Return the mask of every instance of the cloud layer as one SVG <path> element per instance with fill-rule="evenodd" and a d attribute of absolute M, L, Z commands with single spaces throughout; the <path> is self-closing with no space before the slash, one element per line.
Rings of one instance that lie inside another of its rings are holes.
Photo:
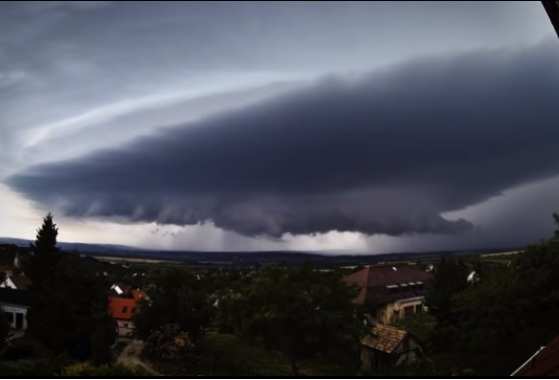
<path fill-rule="evenodd" d="M 233 112 L 220 114 L 201 121 L 164 130 L 156 135 L 140 138 L 118 149 L 102 150 L 76 160 L 35 166 L 10 178 L 7 183 L 17 191 L 37 202 L 71 216 L 92 216 L 168 224 L 188 225 L 212 221 L 216 226 L 250 236 L 318 233 L 330 231 L 357 231 L 369 234 L 457 233 L 473 227 L 467 220 L 446 220 L 440 214 L 484 201 L 510 187 L 559 174 L 559 157 L 555 143 L 558 139 L 556 98 L 559 88 L 559 48 L 543 45 L 521 51 L 501 50 L 481 51 L 464 55 L 416 60 L 365 76 L 350 78 L 328 77 L 314 84 Z"/>

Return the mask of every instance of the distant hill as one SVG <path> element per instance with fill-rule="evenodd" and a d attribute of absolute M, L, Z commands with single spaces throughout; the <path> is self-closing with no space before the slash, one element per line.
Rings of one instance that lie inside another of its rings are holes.
<path fill-rule="evenodd" d="M 89 244 L 85 243 L 65 242 L 58 242 L 58 246 L 62 249 L 68 251 L 76 250 L 82 252 L 97 252 L 128 251 L 139 250 L 133 247 L 123 245 L 107 244 Z M 14 244 L 21 247 L 29 247 L 32 242 L 31 240 L 15 238 L 10 238 L 0 237 L 0 244 Z"/>
<path fill-rule="evenodd" d="M 106 256 L 124 259 L 152 259 L 166 261 L 175 261 L 199 265 L 216 266 L 232 266 L 261 265 L 277 263 L 296 265 L 308 262 L 317 265 L 361 265 L 372 264 L 387 261 L 414 261 L 431 262 L 436 261 L 443 255 L 459 255 L 506 252 L 519 249 L 515 247 L 510 247 L 495 249 L 480 249 L 464 251 L 410 252 L 374 254 L 369 254 L 352 251 L 268 251 L 173 251 L 141 249 L 123 245 L 58 242 L 59 247 L 63 250 L 70 252 L 75 251 L 90 256 Z M 25 239 L 0 238 L 0 244 L 13 244 L 23 247 L 30 247 L 31 241 Z"/>

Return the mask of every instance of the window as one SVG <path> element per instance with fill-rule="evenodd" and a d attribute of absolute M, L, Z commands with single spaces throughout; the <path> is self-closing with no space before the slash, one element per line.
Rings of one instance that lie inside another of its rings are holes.
<path fill-rule="evenodd" d="M 128 307 L 126 306 L 124 306 L 122 310 L 122 313 L 127 313 L 128 311 Z"/>
<path fill-rule="evenodd" d="M 134 313 L 135 311 L 135 307 L 132 307 L 131 309 L 131 313 Z"/>
<path fill-rule="evenodd" d="M 404 307 L 404 316 L 408 316 L 414 314 L 414 306 L 408 306 Z"/>
<path fill-rule="evenodd" d="M 423 305 L 421 304 L 417 304 L 415 307 L 415 312 L 418 313 L 422 312 L 423 310 Z"/>

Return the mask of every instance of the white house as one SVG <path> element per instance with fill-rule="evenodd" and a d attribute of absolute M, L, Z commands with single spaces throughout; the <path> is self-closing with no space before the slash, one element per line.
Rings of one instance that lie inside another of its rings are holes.
<path fill-rule="evenodd" d="M 0 288 L 0 308 L 7 316 L 9 322 L 12 329 L 19 330 L 27 330 L 27 315 L 30 305 L 30 293 L 25 290 L 19 290 L 7 288 Z"/>

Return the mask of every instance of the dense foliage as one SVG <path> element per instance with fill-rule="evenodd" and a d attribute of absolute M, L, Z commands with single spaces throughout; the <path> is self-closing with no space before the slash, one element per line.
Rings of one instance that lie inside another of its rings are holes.
<path fill-rule="evenodd" d="M 32 304 L 28 313 L 29 333 L 56 353 L 66 352 L 75 357 L 84 359 L 92 357 L 95 362 L 105 362 L 111 359 L 109 349 L 116 336 L 114 322 L 107 312 L 107 284 L 78 256 L 59 252 L 56 245 L 57 228 L 49 214 L 45 219 L 33 247 L 33 254 L 26 264 L 25 271 L 32 283 L 31 288 Z"/>
<path fill-rule="evenodd" d="M 250 282 L 228 298 L 223 304 L 224 312 L 234 316 L 235 330 L 238 334 L 266 347 L 278 350 L 286 354 L 290 361 L 293 373 L 298 373 L 298 364 L 301 360 L 319 356 L 334 358 L 339 362 L 354 366 L 363 326 L 359 318 L 352 300 L 355 296 L 355 290 L 344 285 L 337 274 L 320 272 L 306 266 L 297 268 L 270 267 L 255 273 Z"/>
<path fill-rule="evenodd" d="M 445 257 L 443 256 L 435 269 L 433 279 L 428 289 L 426 296 L 426 302 L 432 314 L 436 315 L 440 318 L 447 318 L 451 308 L 451 303 L 453 296 L 466 288 L 467 284 L 468 268 L 462 260 L 451 257 Z"/>
<path fill-rule="evenodd" d="M 137 335 L 146 340 L 149 335 L 164 325 L 176 324 L 180 330 L 188 333 L 191 339 L 195 342 L 203 335 L 205 328 L 210 322 L 212 309 L 207 285 L 200 276 L 187 270 L 171 269 L 154 275 L 151 284 L 153 285 L 147 289 L 149 298 L 141 302 L 134 319 Z"/>
<path fill-rule="evenodd" d="M 545 345 L 559 333 L 557 322 L 559 318 L 559 241 L 552 239 L 546 242 L 528 247 L 525 252 L 509 260 L 504 260 L 498 265 L 490 265 L 488 261 L 481 269 L 480 282 L 473 284 L 465 285 L 461 280 L 466 272 L 458 268 L 457 264 L 440 266 L 436 278 L 435 287 L 427 299 L 440 306 L 434 308 L 437 324 L 432 339 L 432 357 L 439 360 L 439 365 L 446 368 L 451 374 L 468 373 L 486 376 L 507 376 L 537 350 L 540 346 Z M 470 268 L 474 267 L 477 263 L 470 263 Z"/>

